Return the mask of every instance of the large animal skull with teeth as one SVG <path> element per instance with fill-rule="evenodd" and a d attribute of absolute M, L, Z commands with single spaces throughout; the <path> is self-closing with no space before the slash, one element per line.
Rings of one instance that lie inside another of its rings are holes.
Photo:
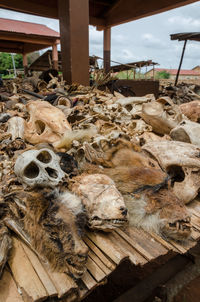
<path fill-rule="evenodd" d="M 176 196 L 186 204 L 194 199 L 198 194 L 200 187 L 200 148 L 194 145 L 187 143 L 175 141 L 161 141 L 157 142 L 150 142 L 146 144 L 142 147 L 144 151 L 148 152 L 153 158 L 157 160 L 162 168 L 165 169 L 172 179 L 172 184 L 173 190 Z"/>
<path fill-rule="evenodd" d="M 61 170 L 59 162 L 59 157 L 50 149 L 45 148 L 38 150 L 29 150 L 21 154 L 17 159 L 15 164 L 14 171 L 18 178 L 20 182 L 21 182 L 25 185 L 33 187 L 38 186 L 43 187 L 47 186 L 54 187 L 59 184 L 59 183 L 65 175 L 63 171 Z"/>
<path fill-rule="evenodd" d="M 110 231 L 125 224 L 127 221 L 127 210 L 125 206 L 124 201 L 122 196 L 116 188 L 114 182 L 107 176 L 103 174 L 91 174 L 89 175 L 82 175 L 77 177 L 75 183 L 72 187 L 73 192 L 77 194 L 81 199 L 86 209 L 88 220 L 89 227 L 93 229 L 98 229 L 106 231 Z"/>
<path fill-rule="evenodd" d="M 62 111 L 45 101 L 31 101 L 26 105 L 28 113 L 30 114 L 30 119 L 25 125 L 25 131 L 24 135 L 26 140 L 32 144 L 37 144 L 46 142 L 47 143 L 53 144 L 60 140 L 66 131 L 71 129 L 71 128 Z"/>
<path fill-rule="evenodd" d="M 169 134 L 171 130 L 172 129 L 178 125 L 182 120 L 182 114 L 178 106 L 173 104 L 173 103 L 169 97 L 163 97 L 155 101 L 153 101 L 149 103 L 143 104 L 141 117 L 145 120 L 145 122 L 151 125 L 154 131 L 159 134 Z"/>

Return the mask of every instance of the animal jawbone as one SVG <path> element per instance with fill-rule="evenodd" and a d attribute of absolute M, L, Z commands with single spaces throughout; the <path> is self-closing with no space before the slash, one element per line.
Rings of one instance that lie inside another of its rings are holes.
<path fill-rule="evenodd" d="M 161 231 L 165 237 L 166 236 L 167 236 L 172 238 L 178 241 L 182 241 L 187 239 L 189 238 L 191 233 L 191 228 L 190 219 L 189 217 L 184 220 L 177 220 L 173 222 L 170 222 L 166 223 Z"/>
<path fill-rule="evenodd" d="M 117 218 L 113 219 L 104 219 L 96 216 L 90 220 L 89 221 L 89 226 L 93 228 L 101 229 L 105 231 L 107 229 L 115 229 L 116 227 L 120 227 L 125 225 L 128 221 L 126 218 L 121 219 Z"/>

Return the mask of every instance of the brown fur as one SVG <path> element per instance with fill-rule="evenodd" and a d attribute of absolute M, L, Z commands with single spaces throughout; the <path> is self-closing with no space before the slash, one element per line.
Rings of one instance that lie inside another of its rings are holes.
<path fill-rule="evenodd" d="M 45 198 L 42 190 L 35 192 L 16 192 L 14 197 L 25 203 L 26 209 L 24 217 L 21 222 L 25 231 L 27 232 L 31 239 L 31 244 L 38 253 L 49 261 L 50 264 L 53 269 L 62 272 L 70 272 L 76 277 L 80 277 L 84 271 L 87 258 L 88 249 L 87 248 L 79 236 L 78 229 L 75 216 L 64 204 L 49 200 L 49 197 Z"/>
<path fill-rule="evenodd" d="M 85 164 L 84 171 L 94 174 L 95 173 L 102 173 L 107 175 L 113 179 L 120 192 L 127 195 L 128 192 L 131 195 L 126 204 L 129 211 L 130 223 L 134 225 L 134 221 L 137 221 L 136 225 L 151 230 L 151 226 L 155 221 L 162 228 L 159 232 L 164 233 L 166 237 L 171 237 L 177 240 L 187 239 L 191 232 L 189 215 L 185 206 L 174 194 L 168 184 L 168 175 L 161 170 L 153 161 L 142 154 L 126 148 L 124 149 L 120 149 L 115 152 L 110 153 L 114 155 L 110 162 L 114 163 L 112 168 L 103 168 L 96 165 L 89 164 Z M 141 216 L 140 222 L 137 218 L 137 215 Z M 155 213 L 157 214 L 155 218 Z"/>

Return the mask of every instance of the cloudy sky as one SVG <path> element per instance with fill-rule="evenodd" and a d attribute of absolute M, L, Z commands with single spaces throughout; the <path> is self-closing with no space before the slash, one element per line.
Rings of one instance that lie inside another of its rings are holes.
<path fill-rule="evenodd" d="M 179 63 L 183 44 L 183 42 L 173 41 L 170 40 L 170 34 L 181 32 L 200 32 L 200 0 L 198 2 L 160 14 L 145 18 L 118 26 L 112 28 L 111 55 L 111 60 L 124 63 L 150 59 L 159 63 L 161 68 L 177 68 Z M 0 17 L 20 20 L 37 23 L 44 24 L 53 29 L 59 32 L 59 24 L 57 20 L 39 17 L 0 9 Z M 200 64 L 200 42 L 188 41 L 183 63 L 182 68 L 186 69 L 190 69 Z M 90 26 L 90 55 L 103 56 L 103 32 L 96 31 L 95 27 Z"/>

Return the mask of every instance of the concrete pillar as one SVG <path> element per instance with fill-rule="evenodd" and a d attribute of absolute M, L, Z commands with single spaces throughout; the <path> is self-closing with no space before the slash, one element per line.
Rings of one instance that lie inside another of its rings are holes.
<path fill-rule="evenodd" d="M 57 44 L 53 44 L 52 47 L 52 54 L 53 68 L 57 70 L 58 70 L 58 55 Z"/>
<path fill-rule="evenodd" d="M 23 60 L 24 74 L 26 77 L 28 74 L 28 65 L 27 54 L 23 54 Z"/>
<path fill-rule="evenodd" d="M 110 69 L 111 53 L 110 54 L 111 48 L 111 29 L 112 28 L 108 27 L 104 29 L 104 69 L 106 73 L 108 73 Z"/>
<path fill-rule="evenodd" d="M 74 82 L 85 85 L 89 85 L 89 0 L 58 0 L 58 12 L 60 24 L 61 46 L 62 69 L 63 73 L 63 77 L 67 82 L 68 85 Z"/>

